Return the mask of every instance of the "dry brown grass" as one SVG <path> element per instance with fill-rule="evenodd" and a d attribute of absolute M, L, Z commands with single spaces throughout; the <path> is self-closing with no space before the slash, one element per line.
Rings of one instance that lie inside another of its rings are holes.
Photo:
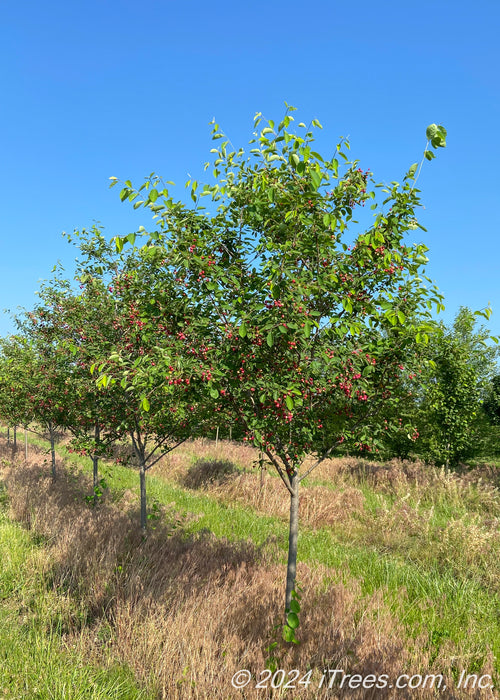
<path fill-rule="evenodd" d="M 250 686 L 243 692 L 231 688 L 231 676 L 242 667 L 257 675 L 265 668 L 274 625 L 280 621 L 284 568 L 275 564 L 277 553 L 270 547 L 260 550 L 249 542 L 231 543 L 204 532 L 186 538 L 182 533 L 182 520 L 173 507 L 165 514 L 164 523 L 144 540 L 137 533 L 135 501 L 126 494 L 120 503 L 103 502 L 96 510 L 88 507 L 84 499 L 91 483 L 85 476 L 61 468 L 58 480 L 53 484 L 42 456 L 34 457 L 27 466 L 19 460 L 9 469 L 10 455 L 3 456 L 3 476 L 8 488 L 12 517 L 47 540 L 44 570 L 53 590 L 78 602 L 78 606 L 60 605 L 65 619 L 63 644 L 82 647 L 89 659 L 101 664 L 126 662 L 157 698 L 172 700 L 282 697 L 281 692 L 257 691 Z M 304 587 L 299 646 L 278 646 L 278 665 L 285 669 L 313 670 L 311 688 L 295 695 L 301 698 L 434 698 L 431 691 L 380 690 L 317 691 L 323 668 L 340 668 L 363 675 L 387 673 L 392 679 L 401 673 L 445 673 L 448 691 L 438 696 L 452 698 L 476 697 L 453 688 L 452 672 L 459 650 L 443 645 L 436 659 L 431 659 L 427 638 L 411 638 L 383 602 L 383 591 L 363 596 L 358 581 L 344 577 L 344 584 L 324 584 L 340 578 L 337 571 L 299 564 L 298 577 Z M 351 508 L 363 511 L 362 495 L 349 478 L 338 493 L 315 487 L 303 491 L 303 517 L 318 525 L 340 518 Z M 221 483 L 216 479 L 206 487 L 213 493 L 224 488 L 231 499 L 243 491 L 246 499 L 255 494 L 256 473 L 239 474 L 222 468 Z M 267 477 L 258 509 L 277 508 L 272 493 L 276 490 Z M 401 507 L 390 515 L 395 523 L 405 519 L 413 529 L 422 525 L 413 513 Z M 336 469 L 349 474 L 349 465 L 344 462 Z M 447 542 L 453 542 L 457 532 L 450 528 Z M 188 471 L 177 464 L 179 478 Z M 77 608 L 85 611 L 84 617 L 74 614 Z M 329 507 L 323 498 L 328 491 Z"/>
<path fill-rule="evenodd" d="M 223 483 L 211 485 L 206 489 L 209 493 L 225 501 L 236 502 L 251 507 L 260 513 L 287 518 L 289 510 L 289 502 L 283 486 L 276 479 L 265 474 L 262 482 L 259 474 L 244 473 L 228 479 Z M 361 492 L 351 486 L 339 491 L 334 491 L 321 487 L 314 486 L 301 488 L 299 505 L 301 522 L 315 528 L 342 523 L 353 517 L 355 513 L 362 511 L 364 506 L 364 498 Z"/>
<path fill-rule="evenodd" d="M 301 523 L 312 528 L 329 527 L 344 541 L 377 547 L 382 551 L 398 553 L 413 561 L 433 561 L 436 565 L 462 575 L 472 572 L 492 590 L 499 590 L 497 570 L 488 564 L 500 558 L 500 494 L 495 481 L 497 474 L 484 467 L 459 473 L 431 467 L 420 461 L 394 460 L 384 464 L 348 457 L 325 460 L 313 473 L 314 479 L 301 487 L 300 506 Z M 222 441 L 217 448 L 206 440 L 187 443 L 160 462 L 159 475 L 188 488 L 200 490 L 226 503 L 239 503 L 260 513 L 287 519 L 289 505 L 286 492 L 270 466 L 262 473 L 258 467 L 258 450 Z M 367 507 L 364 491 L 371 493 L 371 505 Z"/>
<path fill-rule="evenodd" d="M 355 457 L 341 457 L 325 460 L 314 470 L 310 478 L 313 483 L 319 481 L 342 487 L 358 487 L 363 484 L 384 495 L 405 495 L 410 489 L 427 496 L 437 491 L 442 496 L 464 501 L 469 505 L 475 504 L 482 509 L 492 509 L 500 515 L 500 469 L 485 465 L 471 469 L 464 467 L 456 471 L 435 468 L 419 460 L 404 460 L 394 459 L 385 463 L 373 462 Z M 260 480 L 258 465 L 259 452 L 254 448 L 227 441 L 220 441 L 217 449 L 212 441 L 196 440 L 187 442 L 161 460 L 155 469 L 155 473 L 169 480 L 184 484 L 186 473 L 197 463 L 206 463 L 205 472 L 209 476 L 208 464 L 222 461 L 233 464 L 235 472 L 244 471 L 256 474 Z M 307 459 L 304 464 L 304 470 L 312 463 L 312 459 Z M 266 469 L 274 475 L 274 468 L 268 463 Z"/>
<path fill-rule="evenodd" d="M 237 502 L 254 509 L 260 513 L 284 518 L 288 517 L 289 504 L 283 485 L 273 476 L 273 468 L 268 464 L 262 474 L 258 464 L 259 452 L 253 448 L 222 441 L 218 449 L 207 441 L 198 440 L 187 444 L 162 460 L 156 473 L 187 488 L 200 489 L 221 500 L 233 503 Z M 364 498 L 360 490 L 348 483 L 336 491 L 319 486 L 305 486 L 301 487 L 300 506 L 300 516 L 302 522 L 313 528 L 341 523 L 364 509 Z"/>
<path fill-rule="evenodd" d="M 324 461 L 314 473 L 315 477 L 335 483 L 350 483 L 356 485 L 364 484 L 380 494 L 400 497 L 410 494 L 431 504 L 439 499 L 457 503 L 462 503 L 464 507 L 481 510 L 500 515 L 500 470 L 487 467 L 449 471 L 443 468 L 439 469 L 418 460 L 413 461 L 393 459 L 383 464 L 355 458 L 346 457 Z"/>

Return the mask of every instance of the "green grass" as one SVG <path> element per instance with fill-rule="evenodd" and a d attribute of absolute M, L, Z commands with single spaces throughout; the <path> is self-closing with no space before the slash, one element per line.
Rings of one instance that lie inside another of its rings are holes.
<path fill-rule="evenodd" d="M 299 560 L 306 562 L 323 564 L 336 570 L 340 580 L 359 579 L 364 595 L 380 590 L 390 609 L 403 623 L 409 635 L 428 634 L 430 646 L 436 648 L 448 638 L 473 662 L 484 657 L 488 648 L 500 659 L 500 595 L 488 587 L 474 571 L 457 571 L 433 555 L 432 546 L 439 536 L 439 529 L 451 517 L 461 517 L 469 513 L 468 505 L 455 498 L 440 495 L 418 503 L 418 507 L 425 513 L 434 508 L 429 527 L 430 538 L 405 552 L 405 546 L 393 550 L 374 544 L 370 546 L 363 544 L 362 533 L 355 539 L 348 530 L 344 533 L 341 526 L 314 530 L 302 527 L 299 537 Z M 258 546 L 274 541 L 281 551 L 281 562 L 286 565 L 287 525 L 283 519 L 256 514 L 252 509 L 235 504 L 230 505 L 206 494 L 186 489 L 148 473 L 148 499 L 150 507 L 154 500 L 161 504 L 175 504 L 175 510 L 184 514 L 182 526 L 187 534 L 206 529 L 218 537 L 233 541 L 250 539 Z M 103 465 L 101 471 L 116 498 L 129 489 L 138 494 L 138 474 L 130 467 Z M 394 502 L 394 496 L 374 492 L 368 484 L 362 484 L 362 489 L 369 502 L 369 511 L 373 514 L 384 505 L 389 508 Z M 58 451 L 89 474 L 91 470 L 90 460 L 70 454 L 62 448 Z M 415 506 L 415 498 L 412 494 L 410 500 Z"/>
<path fill-rule="evenodd" d="M 0 695 L 2 699 L 33 700 L 146 700 L 149 696 L 136 685 L 130 670 L 117 666 L 107 669 L 97 668 L 86 663 L 84 658 L 77 648 L 65 650 L 57 623 L 58 615 L 56 595 L 45 586 L 43 574 L 37 565 L 37 552 L 43 545 L 36 543 L 31 535 L 18 524 L 7 519 L 5 497 L 3 493 L 0 502 L 0 559 L 2 566 L 0 573 Z"/>
<path fill-rule="evenodd" d="M 361 581 L 363 593 L 370 594 L 377 590 L 382 590 L 386 602 L 412 635 L 428 632 L 431 639 L 440 640 L 447 638 L 461 645 L 465 644 L 473 655 L 478 656 L 488 647 L 500 658 L 500 599 L 473 577 L 457 577 L 451 569 L 440 565 L 429 550 L 423 561 L 409 559 L 406 552 L 386 552 L 375 546 L 368 547 L 356 541 L 349 541 L 349 533 L 342 534 L 342 526 L 334 529 L 328 528 L 313 530 L 302 527 L 299 537 L 299 560 L 307 562 L 318 562 L 339 571 L 339 579 L 355 578 Z M 288 532 L 285 521 L 275 517 L 256 515 L 252 509 L 236 505 L 229 505 L 207 495 L 184 489 L 149 473 L 148 478 L 148 498 L 150 506 L 154 501 L 163 504 L 175 503 L 175 509 L 187 516 L 183 526 L 187 534 L 207 529 L 218 537 L 224 537 L 232 541 L 251 539 L 258 547 L 274 540 L 282 551 L 281 562 L 285 564 Z M 101 470 L 112 490 L 118 496 L 128 489 L 138 493 L 138 474 L 133 469 L 115 465 L 105 466 Z M 439 504 L 423 503 L 423 508 L 435 507 L 431 531 L 435 531 L 447 518 L 468 513 L 466 507 L 442 500 Z M 380 507 L 381 496 L 373 492 L 366 483 L 361 489 L 370 497 L 372 508 Z M 84 470 L 90 473 L 91 467 L 90 460 L 70 455 Z M 389 506 L 394 500 L 391 495 L 383 495 L 382 502 Z"/>

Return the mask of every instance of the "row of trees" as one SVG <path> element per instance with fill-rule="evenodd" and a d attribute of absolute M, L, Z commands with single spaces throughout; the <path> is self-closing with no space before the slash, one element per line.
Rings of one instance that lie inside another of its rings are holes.
<path fill-rule="evenodd" d="M 146 528 L 146 473 L 160 457 L 190 437 L 206 434 L 218 426 L 231 426 L 233 436 L 261 448 L 290 498 L 289 549 L 285 603 L 285 638 L 293 642 L 298 602 L 293 598 L 297 552 L 299 485 L 322 460 L 342 449 L 375 455 L 416 445 L 421 419 L 430 406 L 438 417 L 451 403 L 441 387 L 453 385 L 453 372 L 459 367 L 456 381 L 462 388 L 482 375 L 472 372 L 468 380 L 449 334 L 436 326 L 431 312 L 444 308 L 436 287 L 425 284 L 426 245 L 407 241 L 408 233 L 422 228 L 415 213 L 420 204 L 416 183 L 418 163 L 411 166 L 401 183 L 376 184 L 370 171 L 348 158 L 349 142 L 342 140 L 327 159 L 314 150 L 314 130 L 322 127 L 317 120 L 292 130 L 292 106 L 278 124 L 257 114 L 250 152 L 235 151 L 217 124 L 213 123 L 212 178 L 203 186 L 188 180 L 189 205 L 170 196 L 169 185 L 153 174 L 137 189 L 128 181 L 122 184 L 120 199 L 151 210 L 154 230 L 145 229 L 108 241 L 99 228 L 75 233 L 71 238 L 80 251 L 74 283 L 58 277 L 41 289 L 39 305 L 18 319 L 18 334 L 2 340 L 0 360 L 0 416 L 10 425 L 40 425 L 52 440 L 52 468 L 55 476 L 54 433 L 60 427 L 72 434 L 75 448 L 86 452 L 94 462 L 94 486 L 98 488 L 98 461 L 119 440 L 131 442 L 141 478 L 141 527 Z M 450 414 L 427 444 L 441 460 L 452 462 L 460 453 L 461 446 L 451 449 L 457 424 L 469 411 L 466 397 L 457 394 L 456 419 Z M 432 160 L 435 150 L 445 146 L 446 132 L 442 126 L 430 125 L 423 160 Z M 367 204 L 373 209 L 373 222 L 359 233 L 354 216 Z M 464 310 L 460 323 L 468 322 L 473 335 L 473 316 Z"/>

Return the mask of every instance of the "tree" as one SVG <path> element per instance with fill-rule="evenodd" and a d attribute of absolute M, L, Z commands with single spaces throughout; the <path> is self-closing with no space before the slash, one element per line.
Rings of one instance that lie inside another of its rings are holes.
<path fill-rule="evenodd" d="M 161 297 L 155 297 L 154 290 L 158 280 L 158 270 L 162 265 L 159 249 L 150 245 L 132 249 L 128 254 L 121 251 L 114 253 L 99 231 L 94 230 L 93 236 L 79 235 L 85 258 L 80 267 L 79 276 L 82 283 L 101 289 L 105 286 L 114 331 L 112 342 L 97 342 L 92 345 L 93 360 L 89 370 L 95 376 L 95 387 L 113 395 L 113 430 L 130 439 L 140 475 L 140 507 L 141 529 L 145 534 L 147 523 L 146 474 L 164 455 L 173 450 L 203 426 L 203 406 L 199 405 L 196 384 L 191 382 L 190 357 L 187 351 L 183 329 L 185 325 L 184 296 L 177 293 L 163 274 L 162 279 Z M 86 342 L 93 333 L 88 322 L 84 327 Z"/>
<path fill-rule="evenodd" d="M 489 317 L 492 311 L 473 312 L 465 307 L 461 307 L 450 329 L 442 323 L 432 338 L 427 354 L 426 376 L 423 383 L 426 388 L 419 406 L 419 422 L 422 435 L 422 450 L 425 457 L 439 464 L 453 466 L 481 452 L 484 444 L 483 404 L 496 367 L 499 349 L 487 343 L 491 337 L 489 331 L 483 327 L 476 329 L 477 316 Z"/>
<path fill-rule="evenodd" d="M 199 187 L 197 182 L 188 181 L 193 207 L 174 201 L 164 181 L 152 174 L 138 190 L 127 180 L 119 196 L 151 210 L 159 227 L 149 236 L 149 244 L 161 250 L 163 276 L 174 282 L 187 303 L 189 323 L 184 332 L 198 360 L 193 369 L 219 411 L 230 411 L 246 432 L 245 439 L 262 448 L 277 472 L 290 498 L 289 545 L 285 599 L 285 640 L 294 641 L 299 605 L 294 596 L 297 552 L 299 484 L 344 441 L 366 451 L 376 450 L 385 416 L 392 417 L 404 376 L 404 361 L 407 345 L 426 342 L 432 304 L 442 309 L 442 300 L 436 289 L 424 287 L 421 276 L 427 249 L 422 243 L 410 245 L 404 239 L 407 231 L 421 228 L 414 213 L 419 201 L 416 185 L 417 164 L 412 165 L 402 182 L 380 187 L 386 199 L 378 205 L 371 173 L 347 158 L 348 141 L 339 143 L 332 157 L 325 158 L 313 149 L 313 129 L 321 126 L 315 119 L 310 128 L 301 123 L 297 134 L 290 130 L 292 107 L 278 125 L 257 115 L 250 153 L 230 151 L 230 144 L 217 124 L 213 124 L 215 183 Z M 374 223 L 362 233 L 350 233 L 355 210 L 373 201 Z M 424 158 L 432 158 L 433 149 L 445 145 L 445 129 L 431 124 Z M 200 205 L 206 195 L 218 209 L 208 212 Z M 154 288 L 159 296 L 164 281 L 160 278 Z M 115 239 L 119 249 L 128 241 L 125 237 Z M 316 456 L 312 464 L 304 465 L 309 454 Z"/>
<path fill-rule="evenodd" d="M 484 409 L 488 417 L 493 425 L 500 425 L 500 375 L 497 374 L 492 378 L 490 383 L 486 390 L 486 396 L 484 402 Z"/>
<path fill-rule="evenodd" d="M 46 340 L 43 330 L 39 331 L 35 314 L 27 314 L 24 319 L 16 319 L 20 330 L 19 334 L 3 341 L 4 358 L 7 358 L 3 383 L 11 393 L 13 398 L 10 404 L 10 417 L 16 422 L 30 427 L 31 432 L 38 432 L 33 424 L 41 426 L 44 431 L 48 433 L 51 447 L 51 462 L 52 478 L 56 478 L 55 443 L 57 426 L 61 424 L 65 412 L 64 391 L 68 389 L 65 384 L 66 369 L 63 356 L 53 343 Z"/>
<path fill-rule="evenodd" d="M 22 340 L 14 335 L 8 338 L 0 338 L 0 418 L 10 426 L 22 425 L 26 428 L 30 419 L 30 410 L 27 396 L 20 391 L 23 381 L 22 365 L 19 360 L 22 352 Z"/>
<path fill-rule="evenodd" d="M 121 403 L 116 391 L 105 392 L 99 389 L 92 379 L 90 369 L 97 355 L 109 354 L 120 332 L 115 328 L 113 300 L 100 280 L 89 277 L 80 286 L 79 295 L 69 281 L 56 278 L 49 284 L 44 284 L 39 293 L 41 303 L 31 312 L 30 317 L 36 323 L 37 333 L 43 334 L 48 343 L 53 344 L 62 358 L 64 388 L 60 398 L 64 405 L 64 410 L 58 417 L 58 426 L 72 434 L 71 448 L 89 456 L 93 463 L 93 491 L 95 504 L 101 489 L 98 467 L 100 457 L 110 456 L 113 444 L 122 437 L 119 428 Z"/>

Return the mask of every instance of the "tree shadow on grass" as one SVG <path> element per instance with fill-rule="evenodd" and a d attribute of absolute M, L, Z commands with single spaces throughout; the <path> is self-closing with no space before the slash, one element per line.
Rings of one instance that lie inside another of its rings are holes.
<path fill-rule="evenodd" d="M 218 459 L 199 459 L 188 469 L 181 482 L 183 486 L 195 490 L 207 488 L 213 485 L 220 485 L 241 474 L 241 470 L 230 460 Z"/>
<path fill-rule="evenodd" d="M 108 499 L 92 508 L 86 501 L 89 491 L 90 480 L 86 475 L 61 468 L 57 480 L 53 481 L 43 465 L 33 464 L 28 466 L 16 465 L 5 474 L 11 514 L 37 537 L 43 537 L 50 547 L 51 565 L 46 577 L 48 586 L 73 596 L 84 603 L 94 618 L 112 609 L 117 600 L 133 604 L 155 601 L 167 604 L 169 600 L 187 598 L 207 585 L 223 581 L 229 572 L 243 566 L 253 568 L 263 562 L 265 545 L 258 547 L 248 541 L 233 542 L 215 537 L 208 529 L 189 535 L 186 530 L 194 515 L 177 511 L 174 503 L 162 507 L 146 538 L 140 532 L 138 499 L 129 492 L 121 501 L 113 503 Z"/>

